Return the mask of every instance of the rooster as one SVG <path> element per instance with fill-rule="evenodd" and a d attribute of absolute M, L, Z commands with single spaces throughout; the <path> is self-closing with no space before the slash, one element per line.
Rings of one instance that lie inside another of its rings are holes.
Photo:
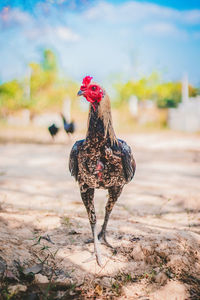
<path fill-rule="evenodd" d="M 49 132 L 53 139 L 54 139 L 54 135 L 55 137 L 57 133 L 58 133 L 59 129 L 55 124 L 52 124 L 52 125 L 48 127 Z"/>
<path fill-rule="evenodd" d="M 94 244 L 94 253 L 98 265 L 102 266 L 102 260 L 99 245 L 99 241 L 112 248 L 112 246 L 107 242 L 106 235 L 106 231 L 108 220 L 114 205 L 120 195 L 125 184 L 129 183 L 132 179 L 134 175 L 136 167 L 135 161 L 131 152 L 131 148 L 123 140 L 117 139 L 113 127 L 111 114 L 110 101 L 108 96 L 104 89 L 92 81 L 92 77 L 86 76 L 83 81 L 77 96 L 84 96 L 90 104 L 89 113 L 87 134 L 85 139 L 76 142 L 72 148 L 69 160 L 69 169 L 72 176 L 74 176 L 79 185 L 82 200 L 86 208 L 92 232 Z M 109 198 L 105 210 L 105 218 L 100 233 L 97 235 L 96 222 L 96 217 L 94 205 L 94 190 L 100 188 L 107 189 Z"/>
<path fill-rule="evenodd" d="M 63 114 L 61 112 L 62 121 L 63 119 L 63 124 L 65 132 L 69 135 L 69 133 L 73 134 L 75 130 L 74 122 L 73 121 L 69 123 L 67 121 Z"/>

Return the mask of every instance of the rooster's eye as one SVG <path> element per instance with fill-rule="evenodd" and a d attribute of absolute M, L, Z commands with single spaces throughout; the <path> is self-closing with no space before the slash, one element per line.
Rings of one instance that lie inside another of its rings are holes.
<path fill-rule="evenodd" d="M 96 90 L 96 86 L 92 86 L 91 88 L 94 92 Z"/>

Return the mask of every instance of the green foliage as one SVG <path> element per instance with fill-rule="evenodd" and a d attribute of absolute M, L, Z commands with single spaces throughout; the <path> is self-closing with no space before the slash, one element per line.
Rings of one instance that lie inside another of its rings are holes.
<path fill-rule="evenodd" d="M 189 96 L 191 97 L 195 97 L 199 95 L 200 95 L 200 88 L 192 87 L 194 86 L 189 85 Z"/>
<path fill-rule="evenodd" d="M 181 92 L 182 86 L 180 82 L 167 82 L 169 83 L 164 83 L 157 86 L 156 92 L 157 96 L 157 106 L 160 108 L 173 108 L 178 106 L 178 105 L 181 101 Z M 189 85 L 189 95 L 190 97 L 194 97 L 197 96 L 197 89 Z"/>
<path fill-rule="evenodd" d="M 76 95 L 78 88 L 76 83 L 72 81 L 60 79 L 57 70 L 57 63 L 56 58 L 54 54 L 51 50 L 44 50 L 43 56 L 42 63 L 40 64 L 33 62 L 29 64 L 30 71 L 31 74 L 29 78 L 26 78 L 20 82 L 16 80 L 11 81 L 0 85 L 0 115 L 5 115 L 11 112 L 13 112 L 19 109 L 26 108 L 30 109 L 33 113 L 37 113 L 45 110 L 49 110 L 60 111 L 62 107 L 63 101 L 67 96 L 71 98 L 74 102 L 76 98 Z"/>
<path fill-rule="evenodd" d="M 150 76 L 146 78 L 144 77 L 137 81 L 135 81 L 131 80 L 124 84 L 120 82 L 115 84 L 114 86 L 117 91 L 117 96 L 116 103 L 119 105 L 123 104 L 128 101 L 131 95 L 135 95 L 137 96 L 139 100 L 152 99 L 156 98 L 155 97 L 155 90 L 157 85 L 159 81 L 159 77 L 157 73 L 153 72 Z"/>
<path fill-rule="evenodd" d="M 0 112 L 4 111 L 2 112 L 6 113 L 7 111 L 8 110 L 16 110 L 23 106 L 23 90 L 22 85 L 16 80 L 12 80 L 14 81 L 7 82 L 1 85 L 0 86 Z"/>
<path fill-rule="evenodd" d="M 42 64 L 43 69 L 46 71 L 51 71 L 55 72 L 57 69 L 57 64 L 55 55 L 51 50 L 47 49 L 45 50 L 44 51 L 44 56 Z"/>
<path fill-rule="evenodd" d="M 68 97 L 72 100 L 72 105 L 73 109 L 77 103 L 77 98 L 76 96 L 78 88 L 77 83 L 69 79 L 61 79 L 59 76 L 56 56 L 50 49 L 46 49 L 43 53 L 41 63 L 37 63 L 33 62 L 29 64 L 30 72 L 30 76 L 21 81 L 15 80 L 1 84 L 0 87 L 0 115 L 6 115 L 20 109 L 25 108 L 30 109 L 32 113 L 36 113 L 47 110 L 61 111 L 63 100 Z M 160 76 L 154 71 L 150 76 L 142 78 L 138 80 L 128 80 L 124 84 L 119 76 L 114 85 L 116 95 L 114 104 L 118 107 L 125 107 L 132 95 L 138 96 L 139 102 L 148 99 L 154 100 L 158 107 L 161 108 L 176 107 L 181 100 L 181 83 L 177 82 L 173 82 L 161 83 Z M 200 90 L 189 85 L 189 93 L 191 97 L 195 97 L 198 94 L 200 94 Z"/>
<path fill-rule="evenodd" d="M 129 101 L 131 95 L 135 95 L 141 101 L 148 99 L 154 100 L 156 103 L 158 108 L 165 108 L 176 107 L 181 100 L 181 82 L 171 82 L 161 83 L 158 75 L 155 71 L 148 77 L 144 77 L 136 81 L 130 79 L 127 83 L 118 82 L 113 85 L 117 92 L 117 95 L 115 104 L 118 106 L 123 105 Z M 189 96 L 194 97 L 198 94 L 198 90 L 190 85 L 189 88 Z"/>
<path fill-rule="evenodd" d="M 177 107 L 178 104 L 181 100 L 181 83 L 177 83 L 169 82 L 168 83 L 164 83 L 159 85 L 156 90 L 157 98 L 157 106 L 160 108 L 168 108 Z"/>

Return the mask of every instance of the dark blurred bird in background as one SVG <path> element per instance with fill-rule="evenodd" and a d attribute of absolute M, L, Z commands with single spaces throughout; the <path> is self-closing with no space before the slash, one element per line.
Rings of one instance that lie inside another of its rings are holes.
<path fill-rule="evenodd" d="M 75 130 L 75 126 L 73 121 L 69 123 L 67 121 L 63 114 L 61 112 L 62 121 L 63 119 L 63 124 L 65 132 L 69 135 L 69 134 L 73 134 Z"/>
<path fill-rule="evenodd" d="M 107 242 L 106 235 L 107 224 L 112 210 L 125 185 L 131 181 L 134 175 L 136 167 L 135 161 L 132 154 L 131 148 L 122 140 L 117 138 L 113 129 L 110 104 L 109 98 L 105 90 L 96 83 L 91 82 L 92 77 L 86 75 L 77 96 L 84 96 L 90 103 L 88 125 L 87 132 L 85 140 L 77 141 L 72 148 L 69 161 L 69 170 L 78 182 L 82 199 L 87 211 L 94 241 L 94 252 L 98 265 L 102 265 L 101 255 L 99 245 L 99 241 L 112 248 L 112 246 Z M 105 216 L 101 231 L 97 234 L 95 209 L 94 204 L 94 190 L 100 188 L 108 190 L 108 201 L 105 210 Z"/>
<path fill-rule="evenodd" d="M 52 125 L 48 127 L 48 130 L 52 138 L 54 139 L 54 137 L 55 137 L 59 130 L 59 128 L 53 123 Z"/>

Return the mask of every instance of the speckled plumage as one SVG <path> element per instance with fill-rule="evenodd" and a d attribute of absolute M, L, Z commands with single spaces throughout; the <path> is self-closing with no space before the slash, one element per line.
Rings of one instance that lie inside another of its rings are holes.
<path fill-rule="evenodd" d="M 112 143 L 108 131 L 105 137 L 105 129 L 103 121 L 99 113 L 98 106 L 95 112 L 91 106 L 90 108 L 89 123 L 87 135 L 85 140 L 81 140 L 75 143 L 71 151 L 69 164 L 69 168 L 72 176 L 74 176 L 78 182 L 81 190 L 87 189 L 86 186 L 93 188 L 102 188 L 107 189 L 113 186 L 123 186 L 133 178 L 135 170 L 135 162 L 132 155 L 130 147 L 123 141 L 118 139 Z M 102 170 L 96 170 L 99 162 L 102 164 Z M 102 172 L 102 177 L 98 176 L 99 172 Z"/>
<path fill-rule="evenodd" d="M 105 236 L 106 228 L 110 213 L 122 190 L 124 185 L 128 183 L 133 178 L 136 166 L 129 146 L 123 141 L 116 138 L 112 124 L 112 121 L 110 109 L 110 102 L 108 97 L 105 93 L 101 102 L 94 107 L 94 105 L 90 105 L 90 109 L 88 123 L 88 129 L 85 141 L 83 140 L 77 141 L 72 148 L 69 161 L 69 168 L 71 175 L 75 177 L 79 184 L 82 199 L 87 211 L 92 231 L 96 222 L 96 218 L 94 206 L 94 189 L 99 188 L 108 189 L 109 198 L 106 207 L 105 219 L 101 231 L 98 236 L 99 240 L 101 237 L 108 244 Z"/>

